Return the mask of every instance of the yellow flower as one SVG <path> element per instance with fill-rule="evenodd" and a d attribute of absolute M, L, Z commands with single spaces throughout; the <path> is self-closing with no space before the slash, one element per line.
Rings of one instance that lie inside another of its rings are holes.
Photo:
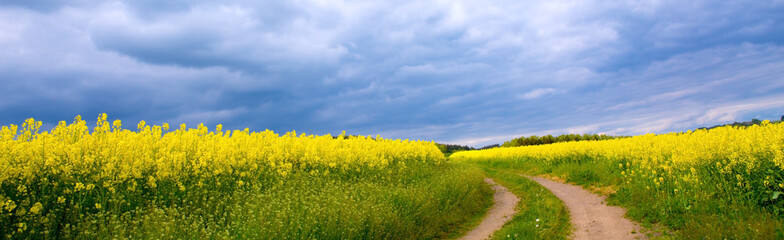
<path fill-rule="evenodd" d="M 39 214 L 43 207 L 41 203 L 40 202 L 36 202 L 29 210 L 32 214 Z"/>
<path fill-rule="evenodd" d="M 121 130 L 122 125 L 121 120 L 117 119 L 119 120 L 115 120 L 113 123 L 113 126 L 114 128 L 119 130 L 120 128 Z"/>
<path fill-rule="evenodd" d="M 16 204 L 13 200 L 7 200 L 5 204 L 4 203 L 6 211 L 10 212 L 11 211 L 15 209 L 17 205 Z"/>

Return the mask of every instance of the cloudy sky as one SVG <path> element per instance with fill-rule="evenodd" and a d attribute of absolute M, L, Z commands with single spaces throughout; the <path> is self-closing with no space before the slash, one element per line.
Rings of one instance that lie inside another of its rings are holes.
<path fill-rule="evenodd" d="M 102 111 L 132 127 L 141 119 L 149 123 L 224 124 L 224 128 L 302 132 L 316 134 L 347 132 L 355 134 L 417 139 L 480 146 L 532 134 L 591 133 L 623 134 L 662 133 L 755 118 L 778 119 L 784 112 L 784 0 L 707 1 L 595 1 L 589 0 L 391 1 L 317 0 L 272 1 L 184 1 L 0 0 L 0 125 L 18 124 L 31 116 L 51 126 L 62 120 L 71 121 L 76 114 L 92 120 Z"/>

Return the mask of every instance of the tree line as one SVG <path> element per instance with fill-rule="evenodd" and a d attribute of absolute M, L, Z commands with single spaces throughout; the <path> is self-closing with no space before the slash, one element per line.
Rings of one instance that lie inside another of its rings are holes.
<path fill-rule="evenodd" d="M 526 137 L 524 136 L 507 141 L 502 144 L 501 147 L 514 147 L 521 146 L 540 145 L 556 143 L 560 142 L 583 141 L 593 141 L 606 140 L 626 137 L 624 136 L 612 136 L 600 134 L 563 134 L 555 137 L 551 135 L 541 136 L 537 136 L 535 135 Z"/>
<path fill-rule="evenodd" d="M 719 127 L 729 126 L 738 127 L 747 127 L 755 125 L 759 125 L 764 121 L 755 118 L 750 121 L 738 122 L 734 122 L 729 124 L 725 124 L 715 125 L 710 127 L 706 127 L 696 128 L 699 129 L 706 129 L 708 130 L 713 129 Z M 773 124 L 777 124 L 783 122 L 784 122 L 784 115 L 782 115 L 780 120 L 768 120 Z"/>
<path fill-rule="evenodd" d="M 524 136 L 507 141 L 502 144 L 495 144 L 489 145 L 479 148 L 470 147 L 465 145 L 449 144 L 436 143 L 437 146 L 447 157 L 453 153 L 461 151 L 480 150 L 502 147 L 511 147 L 524 146 L 550 144 L 559 142 L 582 141 L 594 141 L 627 137 L 625 136 L 612 136 L 596 134 L 564 134 L 566 135 L 552 136 L 553 135 L 539 136 L 534 135 L 526 137 Z"/>
<path fill-rule="evenodd" d="M 498 144 L 494 144 L 485 146 L 477 149 L 478 148 L 470 147 L 465 145 L 447 144 L 436 143 L 437 147 L 447 156 L 451 155 L 453 153 L 461 151 L 477 150 L 481 150 L 499 147 L 501 146 Z"/>

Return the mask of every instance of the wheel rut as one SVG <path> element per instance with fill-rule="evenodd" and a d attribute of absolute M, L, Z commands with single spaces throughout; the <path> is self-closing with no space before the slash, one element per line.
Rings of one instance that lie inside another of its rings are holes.
<path fill-rule="evenodd" d="M 517 196 L 509 191 L 506 187 L 496 183 L 491 178 L 485 178 L 484 181 L 491 186 L 494 191 L 493 200 L 493 206 L 488 211 L 479 225 L 473 229 L 460 239 L 463 240 L 473 240 L 488 239 L 507 222 L 512 219 L 516 212 L 515 208 L 520 199 Z"/>
<path fill-rule="evenodd" d="M 624 217 L 626 210 L 623 208 L 615 206 L 607 206 L 604 201 L 606 197 L 594 194 L 578 186 L 554 181 L 539 177 L 529 176 L 524 176 L 538 183 L 549 190 L 556 196 L 563 201 L 569 210 L 573 227 L 572 239 L 578 240 L 599 239 L 647 239 L 645 235 L 640 232 L 642 228 L 634 222 Z"/>

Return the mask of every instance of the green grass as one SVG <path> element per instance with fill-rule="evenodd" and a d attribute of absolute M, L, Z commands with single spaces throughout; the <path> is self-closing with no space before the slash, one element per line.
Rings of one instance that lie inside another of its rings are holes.
<path fill-rule="evenodd" d="M 493 239 L 567 239 L 571 231 L 571 225 L 569 221 L 569 213 L 562 201 L 546 189 L 535 182 L 520 175 L 517 172 L 505 170 L 485 165 L 476 165 L 484 170 L 487 176 L 492 178 L 498 183 L 506 187 L 521 199 L 516 208 L 518 212 L 504 227 L 496 232 Z"/>
<path fill-rule="evenodd" d="M 488 193 L 487 198 L 483 199 L 482 203 L 484 207 L 481 211 L 476 212 L 473 217 L 469 218 L 461 224 L 450 234 L 439 237 L 439 239 L 457 239 L 466 235 L 470 231 L 480 224 L 489 210 L 493 203 L 493 193 L 491 189 Z M 476 169 L 475 165 L 470 167 Z"/>
<path fill-rule="evenodd" d="M 80 215 L 77 222 L 59 227 L 55 232 L 39 232 L 24 236 L 17 235 L 13 238 L 35 238 L 46 236 L 68 239 L 239 239 L 435 239 L 451 237 L 465 230 L 465 224 L 474 221 L 485 212 L 492 200 L 492 191 L 483 181 L 484 173 L 477 168 L 462 164 L 446 163 L 440 165 L 424 164 L 395 167 L 350 177 L 336 175 L 316 176 L 305 173 L 298 173 L 263 187 L 230 191 L 194 190 L 167 202 L 147 201 L 137 207 L 123 212 L 113 211 L 99 211 Z"/>
<path fill-rule="evenodd" d="M 766 210 L 736 195 L 733 189 L 719 189 L 720 184 L 709 181 L 721 181 L 721 179 L 705 178 L 701 186 L 670 186 L 663 184 L 658 190 L 651 187 L 652 183 L 636 181 L 625 182 L 617 162 L 588 159 L 577 161 L 564 161 L 545 164 L 534 160 L 517 159 L 513 160 L 484 160 L 477 162 L 485 168 L 504 169 L 531 175 L 547 175 L 556 176 L 589 189 L 608 195 L 608 203 L 626 208 L 628 217 L 643 224 L 645 228 L 654 229 L 647 235 L 663 239 L 784 239 L 784 225 L 781 220 Z M 697 173 L 705 176 L 712 173 Z M 706 168 L 698 168 L 700 172 Z"/>

